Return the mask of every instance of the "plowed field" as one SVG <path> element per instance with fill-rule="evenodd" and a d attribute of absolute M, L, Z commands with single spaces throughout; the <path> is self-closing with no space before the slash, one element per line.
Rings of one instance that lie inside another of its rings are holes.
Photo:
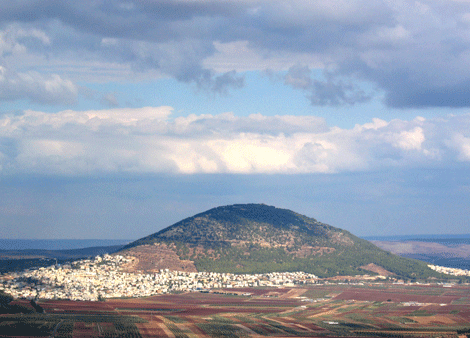
<path fill-rule="evenodd" d="M 65 337 L 69 338 L 94 337 L 238 337 L 382 337 L 386 336 L 403 337 L 464 337 L 470 334 L 470 286 L 456 286 L 449 288 L 438 286 L 404 286 L 383 283 L 366 285 L 317 285 L 288 288 L 228 289 L 210 293 L 190 293 L 130 299 L 111 299 L 101 302 L 83 302 L 51 300 L 38 302 L 45 310 L 46 314 L 32 314 L 0 315 L 0 337 L 25 337 L 27 332 L 30 337 Z M 27 300 L 18 302 L 27 307 Z"/>

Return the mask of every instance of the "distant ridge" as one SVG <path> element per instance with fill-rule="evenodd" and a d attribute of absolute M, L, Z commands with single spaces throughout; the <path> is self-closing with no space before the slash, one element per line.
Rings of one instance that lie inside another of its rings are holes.
<path fill-rule="evenodd" d="M 169 268 L 175 270 L 244 273 L 260 273 L 278 271 L 302 271 L 316 274 L 321 277 L 370 273 L 374 271 L 385 271 L 386 275 L 407 278 L 425 278 L 440 275 L 427 267 L 424 262 L 399 257 L 380 249 L 368 241 L 359 238 L 344 230 L 320 222 L 314 219 L 289 210 L 261 204 L 239 204 L 217 207 L 185 219 L 157 232 L 126 245 L 121 252 L 134 255 L 138 258 L 135 266 L 129 269 L 148 271 L 156 271 L 162 268 Z"/>
<path fill-rule="evenodd" d="M 113 253 L 123 248 L 123 245 L 118 245 L 116 246 L 106 246 L 83 248 L 79 249 L 63 250 L 51 250 L 37 249 L 15 250 L 0 250 L 0 259 L 14 259 L 37 258 L 76 259 L 95 256 L 100 255 L 107 253 Z"/>
<path fill-rule="evenodd" d="M 81 249 L 93 247 L 100 247 L 121 245 L 125 245 L 131 242 L 131 240 L 101 239 L 0 239 L 0 250 L 27 250 L 31 249 L 46 250 L 66 250 Z"/>
<path fill-rule="evenodd" d="M 369 241 L 412 241 L 410 240 L 417 241 L 422 241 L 437 242 L 449 240 L 465 240 L 466 242 L 470 240 L 470 234 L 422 234 L 420 235 L 417 234 L 413 235 L 401 235 L 379 236 L 360 236 L 360 237 Z"/>
<path fill-rule="evenodd" d="M 25 269 L 49 266 L 55 263 L 61 263 L 68 261 L 86 258 L 101 255 L 114 253 L 123 247 L 121 244 L 116 246 L 104 246 L 85 248 L 80 249 L 62 250 L 27 249 L 25 250 L 0 250 L 0 273 L 7 273 L 13 271 L 20 271 Z"/>

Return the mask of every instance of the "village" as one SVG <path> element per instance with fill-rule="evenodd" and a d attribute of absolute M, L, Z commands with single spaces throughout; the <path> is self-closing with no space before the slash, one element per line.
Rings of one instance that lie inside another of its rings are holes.
<path fill-rule="evenodd" d="M 142 297 L 173 292 L 200 291 L 221 288 L 237 288 L 263 286 L 293 286 L 297 284 L 313 284 L 317 279 L 316 275 L 299 272 L 276 272 L 264 274 L 239 274 L 204 272 L 187 272 L 162 270 L 158 273 L 149 274 L 143 273 L 131 273 L 123 272 L 120 268 L 123 264 L 131 262 L 132 258 L 116 255 L 105 255 L 102 257 L 98 256 L 91 260 L 87 259 L 74 262 L 73 264 L 55 265 L 8 274 L 0 277 L 0 289 L 16 298 L 36 299 L 63 299 L 87 301 L 95 301 L 107 298 L 132 297 Z"/>
<path fill-rule="evenodd" d="M 446 267 L 429 264 L 428 267 L 438 272 L 450 275 L 459 276 L 465 276 L 470 277 L 470 270 L 466 269 L 462 269 Z"/>
<path fill-rule="evenodd" d="M 318 283 L 319 279 L 315 275 L 302 272 L 276 272 L 261 274 L 240 274 L 205 272 L 189 272 L 161 270 L 157 273 L 131 273 L 123 271 L 122 266 L 133 261 L 134 257 L 126 257 L 119 255 L 106 255 L 93 258 L 76 261 L 70 264 L 58 264 L 36 269 L 30 269 L 20 272 L 14 272 L 0 276 L 0 289 L 16 298 L 35 299 L 63 299 L 79 301 L 96 301 L 108 298 L 135 297 L 143 297 L 168 293 L 193 291 L 208 292 L 212 289 L 222 289 L 276 286 L 290 287 L 301 284 L 311 284 Z M 470 276 L 470 271 L 430 265 L 430 268 L 443 273 L 461 276 Z"/>

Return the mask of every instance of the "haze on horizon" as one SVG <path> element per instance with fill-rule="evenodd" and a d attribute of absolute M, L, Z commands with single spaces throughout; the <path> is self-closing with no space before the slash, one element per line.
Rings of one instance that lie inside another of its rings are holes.
<path fill-rule="evenodd" d="M 263 203 L 293 210 L 361 236 L 469 233 L 470 180 L 468 175 L 470 158 L 470 3 L 465 1 L 317 1 L 217 0 L 63 1 L 4 1 L 0 17 L 0 238 L 96 238 L 117 239 L 140 238 L 209 208 L 237 203 Z"/>

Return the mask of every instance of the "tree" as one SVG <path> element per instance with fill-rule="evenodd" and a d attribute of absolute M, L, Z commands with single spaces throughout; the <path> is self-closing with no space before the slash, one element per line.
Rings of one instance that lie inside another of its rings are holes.
<path fill-rule="evenodd" d="M 0 306 L 7 306 L 13 299 L 13 297 L 1 291 L 0 292 Z"/>

